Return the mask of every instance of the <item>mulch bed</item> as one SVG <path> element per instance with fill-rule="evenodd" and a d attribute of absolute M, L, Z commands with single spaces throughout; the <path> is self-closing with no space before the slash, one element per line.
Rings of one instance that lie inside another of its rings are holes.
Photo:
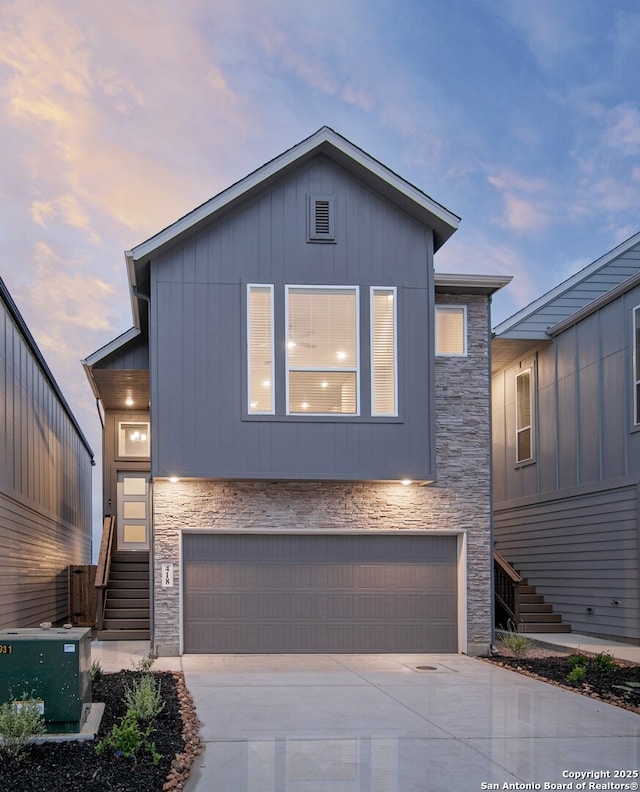
<path fill-rule="evenodd" d="M 27 746 L 24 753 L 16 759 L 9 759 L 0 750 L 0 789 L 24 792 L 157 792 L 182 788 L 189 775 L 189 768 L 199 750 L 198 724 L 191 698 L 184 684 L 184 676 L 177 673 L 161 672 L 155 674 L 161 685 L 165 707 L 153 722 L 152 740 L 162 759 L 155 766 L 149 754 L 144 752 L 135 759 L 117 758 L 107 750 L 100 757 L 96 754 L 94 742 L 51 743 Z M 93 683 L 92 701 L 105 703 L 105 711 L 96 740 L 97 743 L 125 713 L 124 689 L 142 674 L 138 671 L 122 671 L 106 675 Z"/>
<path fill-rule="evenodd" d="M 615 661 L 615 666 L 610 672 L 603 672 L 598 670 L 594 657 L 588 657 L 585 667 L 586 673 L 582 680 L 571 684 L 566 678 L 575 666 L 570 659 L 570 655 L 558 656 L 515 658 L 503 655 L 498 655 L 487 659 L 491 662 L 576 692 L 640 713 L 640 687 L 634 687 L 640 684 L 640 666 Z"/>

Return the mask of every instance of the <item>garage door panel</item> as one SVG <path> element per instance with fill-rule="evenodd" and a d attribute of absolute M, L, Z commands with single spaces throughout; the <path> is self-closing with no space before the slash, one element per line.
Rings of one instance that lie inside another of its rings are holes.
<path fill-rule="evenodd" d="M 371 536 L 247 535 L 185 534 L 183 546 L 184 568 L 184 647 L 187 652 L 367 652 L 457 651 L 457 608 L 456 537 Z"/>

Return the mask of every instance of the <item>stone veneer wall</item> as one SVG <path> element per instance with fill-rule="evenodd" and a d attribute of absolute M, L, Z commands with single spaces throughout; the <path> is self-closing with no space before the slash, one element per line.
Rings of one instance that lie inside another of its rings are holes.
<path fill-rule="evenodd" d="M 469 654 L 482 654 L 489 649 L 492 634 L 490 496 L 490 437 L 488 303 L 485 297 L 436 296 L 439 304 L 467 304 L 469 356 L 436 358 L 436 420 L 437 482 L 427 487 L 404 487 L 398 484 L 323 482 L 228 482 L 195 480 L 172 483 L 162 480 L 153 483 L 155 593 L 154 649 L 161 655 L 179 654 L 179 621 L 180 531 L 184 528 L 236 530 L 298 528 L 303 531 L 334 529 L 459 529 L 467 532 L 467 629 Z M 174 588 L 161 588 L 160 563 L 174 563 Z"/>

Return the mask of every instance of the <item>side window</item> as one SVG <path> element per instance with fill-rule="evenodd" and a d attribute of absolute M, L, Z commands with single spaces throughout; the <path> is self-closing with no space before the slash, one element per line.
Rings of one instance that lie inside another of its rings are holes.
<path fill-rule="evenodd" d="M 533 383 L 532 368 L 519 372 L 516 377 L 516 463 L 522 463 L 533 459 Z"/>
<path fill-rule="evenodd" d="M 247 312 L 248 410 L 249 414 L 274 414 L 274 360 L 273 311 L 273 285 L 248 284 L 247 289 Z"/>
<path fill-rule="evenodd" d="M 466 306 L 457 306 L 453 305 L 441 306 L 435 305 L 435 350 L 437 356 L 467 356 L 467 327 Z"/>
<path fill-rule="evenodd" d="M 371 340 L 371 408 L 373 416 L 397 416 L 397 354 L 396 289 L 392 287 L 386 288 L 372 287 L 370 292 Z"/>

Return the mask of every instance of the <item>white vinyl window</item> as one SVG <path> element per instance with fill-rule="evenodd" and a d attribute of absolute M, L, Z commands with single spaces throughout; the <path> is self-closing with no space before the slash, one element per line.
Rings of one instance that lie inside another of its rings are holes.
<path fill-rule="evenodd" d="M 248 389 L 248 414 L 274 414 L 274 380 L 273 285 L 248 284 L 248 293 L 247 328 Z"/>
<path fill-rule="evenodd" d="M 640 306 L 633 308 L 633 371 L 634 393 L 634 425 L 640 425 Z"/>
<path fill-rule="evenodd" d="M 370 292 L 371 336 L 371 379 L 372 399 L 371 410 L 373 416 L 397 416 L 397 341 L 396 312 L 397 294 L 395 288 L 372 287 Z"/>
<path fill-rule="evenodd" d="M 457 306 L 453 305 L 443 306 L 437 305 L 435 309 L 435 322 L 436 356 L 467 356 L 467 333 L 466 306 Z"/>
<path fill-rule="evenodd" d="M 150 458 L 150 440 L 149 423 L 145 422 L 135 422 L 119 422 L 118 427 L 118 453 L 119 457 Z"/>
<path fill-rule="evenodd" d="M 359 415 L 359 335 L 358 288 L 326 286 L 286 286 L 286 326 L 287 414 Z"/>
<path fill-rule="evenodd" d="M 516 375 L 516 462 L 519 463 L 531 460 L 533 456 L 533 384 L 532 369 L 526 369 Z"/>

